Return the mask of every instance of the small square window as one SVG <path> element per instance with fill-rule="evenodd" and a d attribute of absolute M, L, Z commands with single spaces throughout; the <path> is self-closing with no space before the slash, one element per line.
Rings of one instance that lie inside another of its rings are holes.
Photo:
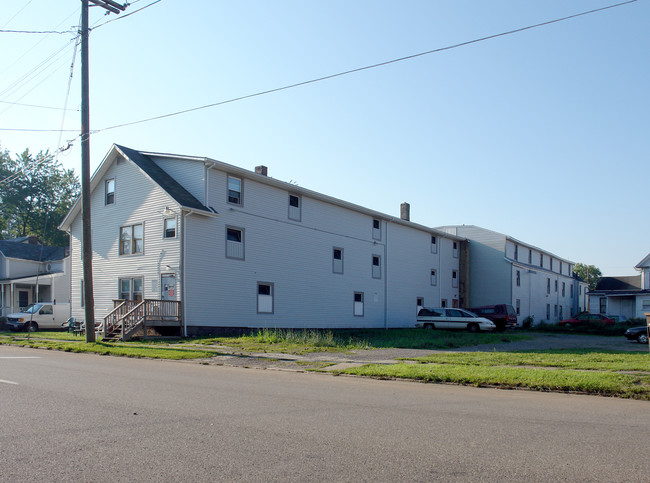
<path fill-rule="evenodd" d="M 105 181 L 105 204 L 107 205 L 114 204 L 115 202 L 115 179 L 113 178 Z"/>
<path fill-rule="evenodd" d="M 176 219 L 175 217 L 173 218 L 165 218 L 164 221 L 164 230 L 163 237 L 166 238 L 175 238 L 176 236 Z"/>

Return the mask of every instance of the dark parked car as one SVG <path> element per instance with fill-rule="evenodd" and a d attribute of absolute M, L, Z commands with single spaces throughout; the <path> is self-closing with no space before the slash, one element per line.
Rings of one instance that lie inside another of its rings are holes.
<path fill-rule="evenodd" d="M 512 305 L 504 304 L 498 304 L 496 305 L 490 305 L 471 308 L 470 311 L 480 316 L 490 320 L 497 326 L 496 331 L 502 331 L 508 328 L 512 328 L 517 327 L 517 314 Z"/>
<path fill-rule="evenodd" d="M 635 340 L 639 343 L 644 344 L 648 344 L 648 328 L 645 326 L 636 327 L 627 329 L 625 333 L 624 332 L 625 337 L 629 340 Z"/>
<path fill-rule="evenodd" d="M 559 322 L 559 326 L 567 326 L 571 327 L 589 324 L 612 325 L 615 323 L 614 319 L 605 316 L 601 314 L 582 313 L 572 318 L 563 320 Z"/>

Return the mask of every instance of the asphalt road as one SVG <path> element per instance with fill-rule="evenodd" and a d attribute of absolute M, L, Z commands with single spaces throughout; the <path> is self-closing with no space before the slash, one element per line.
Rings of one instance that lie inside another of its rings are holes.
<path fill-rule="evenodd" d="M 588 396 L 502 390 L 365 379 L 329 375 L 202 365 L 191 363 L 117 358 L 0 346 L 0 482 L 40 481 L 428 481 L 649 481 L 647 449 L 650 445 L 650 403 Z"/>

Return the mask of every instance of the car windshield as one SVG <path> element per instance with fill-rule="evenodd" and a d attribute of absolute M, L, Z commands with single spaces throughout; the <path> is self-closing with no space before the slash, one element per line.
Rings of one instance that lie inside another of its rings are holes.
<path fill-rule="evenodd" d="M 32 304 L 25 308 L 24 313 L 37 313 L 42 306 L 42 304 Z"/>

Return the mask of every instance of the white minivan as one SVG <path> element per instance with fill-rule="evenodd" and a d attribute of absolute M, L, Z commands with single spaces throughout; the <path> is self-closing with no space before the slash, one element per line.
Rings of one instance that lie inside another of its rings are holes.
<path fill-rule="evenodd" d="M 422 308 L 418 313 L 416 327 L 421 327 L 427 329 L 432 329 L 436 328 L 445 329 L 456 329 L 467 330 L 471 332 L 488 331 L 494 330 L 496 326 L 493 322 L 485 318 L 479 316 L 469 311 L 457 308 Z"/>
<path fill-rule="evenodd" d="M 69 319 L 70 315 L 70 303 L 61 303 L 39 302 L 29 306 L 22 312 L 9 314 L 6 319 L 8 327 L 13 330 L 25 330 L 34 331 L 39 329 L 60 329 L 63 323 Z"/>

